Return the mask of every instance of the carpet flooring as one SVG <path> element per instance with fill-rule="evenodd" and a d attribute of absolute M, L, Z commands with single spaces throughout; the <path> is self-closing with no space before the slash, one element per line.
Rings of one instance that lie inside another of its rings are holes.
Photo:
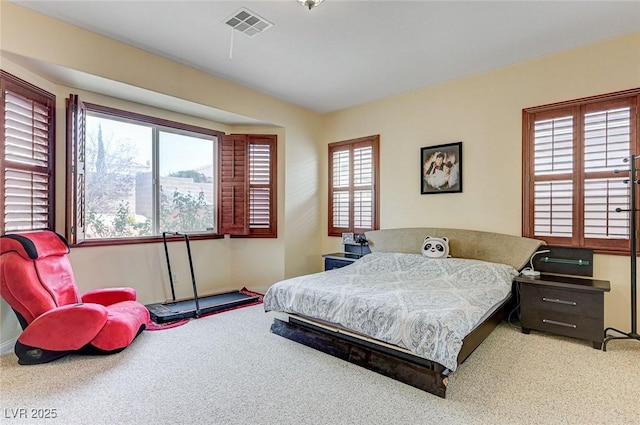
<path fill-rule="evenodd" d="M 15 424 L 253 424 L 627 424 L 639 424 L 638 404 L 640 392 L 640 344 L 632 341 L 610 342 L 607 353 L 593 349 L 589 343 L 533 332 L 528 336 L 506 323 L 501 324 L 450 378 L 447 399 L 443 399 L 269 333 L 272 315 L 264 313 L 262 304 L 191 321 L 183 326 L 156 332 L 144 332 L 126 351 L 110 356 L 70 356 L 45 365 L 19 366 L 13 353 L 0 357 L 0 423 Z M 30 418 L 46 410 L 55 411 L 55 419 Z M 28 418 L 17 417 L 24 411 Z"/>

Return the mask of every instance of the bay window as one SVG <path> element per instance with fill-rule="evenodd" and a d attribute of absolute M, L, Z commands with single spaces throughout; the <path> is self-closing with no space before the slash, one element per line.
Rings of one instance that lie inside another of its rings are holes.
<path fill-rule="evenodd" d="M 225 234 L 275 237 L 275 136 L 234 135 L 244 138 L 243 153 L 236 158 L 235 172 L 241 164 L 243 172 L 235 176 L 238 184 L 248 189 L 232 201 L 220 195 L 225 189 L 228 164 L 225 164 L 224 141 L 227 137 L 222 132 L 82 102 L 75 94 L 68 101 L 68 175 L 67 236 L 71 244 L 89 243 L 104 244 L 142 242 L 156 239 L 164 232 L 188 233 L 197 238 L 215 238 Z M 241 230 L 225 228 L 224 218 L 230 201 L 231 209 L 248 224 Z M 268 139 L 266 152 L 260 147 L 265 146 L 264 138 Z"/>

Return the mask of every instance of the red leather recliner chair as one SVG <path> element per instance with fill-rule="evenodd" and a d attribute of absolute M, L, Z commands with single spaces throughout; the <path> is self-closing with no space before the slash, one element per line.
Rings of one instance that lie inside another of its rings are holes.
<path fill-rule="evenodd" d="M 23 330 L 15 345 L 15 352 L 21 364 L 35 364 L 48 362 L 74 352 L 93 354 L 106 354 L 118 352 L 127 347 L 145 328 L 149 320 L 149 313 L 145 306 L 136 301 L 136 291 L 131 288 L 109 288 L 94 290 L 80 296 L 67 255 L 70 251 L 66 239 L 54 232 L 46 230 L 5 235 L 0 238 L 0 294 L 16 313 Z"/>

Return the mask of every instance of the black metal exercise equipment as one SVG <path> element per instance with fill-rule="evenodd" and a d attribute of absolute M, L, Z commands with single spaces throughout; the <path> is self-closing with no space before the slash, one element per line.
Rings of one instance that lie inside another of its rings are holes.
<path fill-rule="evenodd" d="M 187 318 L 197 318 L 203 315 L 217 311 L 255 302 L 259 300 L 259 296 L 255 295 L 247 295 L 237 290 L 228 292 L 209 295 L 201 297 L 198 293 L 192 259 L 190 243 L 188 234 L 177 232 L 163 232 L 163 240 L 171 290 L 172 300 L 161 303 L 150 304 L 146 306 L 149 311 L 153 321 L 160 324 Z M 174 282 L 167 242 L 167 235 L 179 237 L 177 236 L 183 236 L 186 246 L 190 269 L 193 293 L 193 298 L 176 300 Z"/>

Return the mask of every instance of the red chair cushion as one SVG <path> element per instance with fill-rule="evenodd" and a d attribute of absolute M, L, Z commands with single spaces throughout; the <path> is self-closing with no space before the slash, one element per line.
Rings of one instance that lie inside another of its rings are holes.
<path fill-rule="evenodd" d="M 36 260 L 25 259 L 17 251 L 10 251 L 0 256 L 0 292 L 9 305 L 23 317 L 28 324 L 36 318 L 48 311 L 66 305 L 74 304 L 80 301 L 70 262 L 66 256 L 47 257 Z M 3 239 L 3 249 L 5 244 Z"/>
<path fill-rule="evenodd" d="M 146 307 L 139 303 L 134 301 L 124 301 L 108 306 L 108 317 L 104 326 L 95 338 L 92 339 L 91 345 L 102 350 L 111 351 L 119 349 L 128 346 L 138 334 L 139 330 L 149 322 L 150 318 L 149 312 Z"/>
<path fill-rule="evenodd" d="M 22 257 L 27 260 L 33 260 L 44 257 L 66 255 L 70 252 L 67 242 L 62 236 L 54 232 L 42 231 L 35 231 L 33 232 L 27 232 L 5 235 L 3 238 L 0 254 L 7 252 L 13 251 Z"/>
<path fill-rule="evenodd" d="M 19 350 L 16 344 L 16 355 L 24 354 L 25 358 L 19 357 L 23 364 L 33 364 L 38 362 L 38 358 L 30 357 L 31 347 L 56 352 L 68 352 L 91 346 L 107 352 L 123 349 L 130 344 L 150 320 L 148 308 L 136 301 L 136 291 L 131 288 L 108 288 L 94 290 L 80 297 L 68 257 L 69 249 L 63 237 L 51 231 L 39 231 L 1 236 L 0 241 L 0 291 L 2 296 L 18 314 L 24 329 L 18 340 L 22 346 Z M 43 356 L 44 362 L 57 357 Z"/>
<path fill-rule="evenodd" d="M 75 304 L 54 309 L 41 315 L 28 326 L 18 338 L 21 343 L 30 346 L 55 351 L 67 351 L 78 350 L 91 342 L 104 327 L 108 317 L 108 310 L 103 306 L 96 304 Z"/>

